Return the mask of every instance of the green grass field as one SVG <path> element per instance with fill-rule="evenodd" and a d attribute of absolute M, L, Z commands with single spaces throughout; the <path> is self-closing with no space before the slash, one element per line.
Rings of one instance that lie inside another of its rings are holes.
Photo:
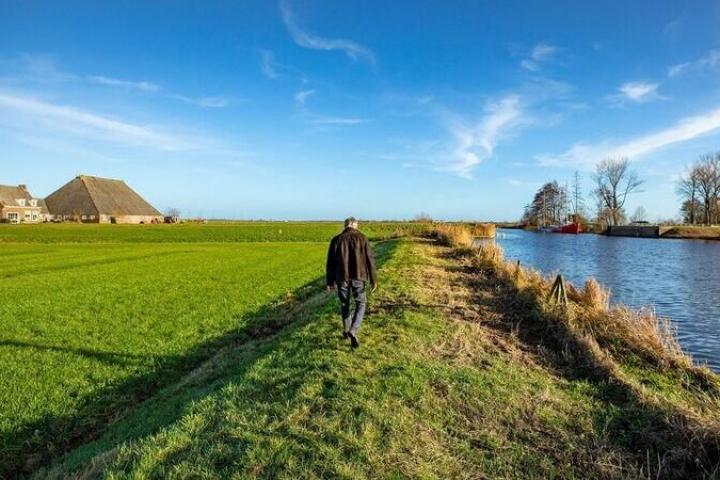
<path fill-rule="evenodd" d="M 73 243 L 120 243 L 129 242 L 148 243 L 239 242 L 296 242 L 300 241 L 321 242 L 327 241 L 342 228 L 342 224 L 335 222 L 211 222 L 207 224 L 191 223 L 172 225 L 108 225 L 86 224 L 60 224 L 16 225 L 0 224 L 0 242 Z M 396 237 L 404 233 L 418 231 L 423 228 L 421 224 L 397 222 L 368 222 L 361 225 L 362 229 L 370 239 L 374 240 Z"/>
<path fill-rule="evenodd" d="M 307 242 L 166 243 L 70 244 L 35 244 L 36 236 L 27 243 L 6 243 L 0 261 L 0 371 L 0 464 L 6 469 L 17 468 L 24 452 L 60 449 L 74 437 L 91 434 L 155 388 L 172 380 L 221 346 L 246 333 L 275 304 L 317 289 L 324 270 L 325 243 Z M 109 235 L 118 232 L 120 241 L 132 242 L 154 230 L 117 227 L 51 225 L 7 230 L 14 233 L 26 231 L 42 232 L 43 241 L 60 234 L 88 241 L 88 232 Z M 303 241 L 332 234 L 324 224 L 315 232 L 304 224 Z M 227 227 L 183 227 L 174 229 L 171 233 L 207 231 L 228 233 Z M 254 225 L 249 233 L 246 228 L 233 227 L 234 235 L 248 240 L 258 235 Z"/>
<path fill-rule="evenodd" d="M 586 370 L 594 351 L 573 350 L 553 319 L 485 267 L 478 267 L 470 250 L 444 247 L 428 239 L 407 238 L 376 243 L 380 289 L 371 297 L 358 351 L 341 338 L 336 299 L 321 289 L 326 242 L 311 242 L 313 224 L 303 224 L 304 236 L 298 242 L 137 242 L 144 232 L 95 225 L 87 231 L 120 232 L 116 243 L 64 243 L 53 240 L 4 243 L 0 267 L 0 369 L 0 477 L 111 479 L 132 478 L 389 478 L 713 478 L 720 469 L 720 436 L 716 416 L 720 403 L 720 380 L 712 374 L 658 366 L 634 355 L 614 356 L 618 369 L 607 375 Z M 83 236 L 87 225 L 63 226 L 69 239 Z M 252 238 L 242 225 L 232 225 L 238 238 Z"/>

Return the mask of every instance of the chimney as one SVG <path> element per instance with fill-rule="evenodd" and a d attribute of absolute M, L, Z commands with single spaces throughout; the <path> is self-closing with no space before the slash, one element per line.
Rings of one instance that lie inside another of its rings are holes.
<path fill-rule="evenodd" d="M 25 184 L 22 184 L 18 185 L 18 189 L 19 188 L 22 190 L 27 192 L 27 185 Z"/>

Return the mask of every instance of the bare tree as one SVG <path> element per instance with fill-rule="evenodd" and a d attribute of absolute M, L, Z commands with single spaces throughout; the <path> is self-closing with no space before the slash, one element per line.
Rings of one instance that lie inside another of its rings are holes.
<path fill-rule="evenodd" d="M 414 221 L 420 223 L 432 223 L 432 218 L 429 213 L 424 212 L 420 212 L 419 214 L 415 216 Z"/>
<path fill-rule="evenodd" d="M 698 200 L 698 177 L 697 168 L 694 166 L 687 169 L 686 173 L 679 179 L 677 187 L 677 193 L 684 199 L 683 204 L 681 209 L 685 218 L 685 223 L 696 224 L 699 218 L 698 212 L 700 206 Z"/>
<path fill-rule="evenodd" d="M 693 169 L 696 173 L 698 194 L 703 206 L 703 223 L 708 224 L 712 224 L 718 221 L 718 202 L 720 199 L 720 152 L 713 154 L 703 155 Z"/>
<path fill-rule="evenodd" d="M 631 220 L 633 222 L 642 222 L 647 221 L 648 216 L 646 211 L 644 207 L 642 206 L 638 206 L 632 215 Z"/>
<path fill-rule="evenodd" d="M 632 193 L 637 191 L 640 186 L 643 182 L 634 171 L 630 169 L 629 160 L 625 157 L 620 159 L 610 158 L 604 159 L 597 165 L 595 173 L 593 177 L 596 183 L 595 193 L 598 198 L 599 202 L 609 213 L 609 219 L 612 225 L 619 225 L 624 217 L 624 206 L 628 196 Z"/>
<path fill-rule="evenodd" d="M 174 218 L 178 218 L 181 216 L 181 212 L 179 209 L 170 207 L 172 208 L 168 208 L 166 212 L 166 216 Z"/>
<path fill-rule="evenodd" d="M 572 185 L 572 205 L 573 213 L 576 218 L 576 222 L 579 216 L 581 216 L 584 209 L 584 204 L 581 186 L 581 177 L 579 172 L 575 171 L 573 178 Z"/>

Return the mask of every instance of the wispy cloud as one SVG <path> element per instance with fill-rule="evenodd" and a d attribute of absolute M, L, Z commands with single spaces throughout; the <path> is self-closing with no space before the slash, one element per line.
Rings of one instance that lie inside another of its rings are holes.
<path fill-rule="evenodd" d="M 117 87 L 144 91 L 149 92 L 156 92 L 160 91 L 160 87 L 154 83 L 146 81 L 131 81 L 123 80 L 102 76 L 91 75 L 84 77 L 88 82 L 106 86 Z"/>
<path fill-rule="evenodd" d="M 667 39 L 672 42 L 677 42 L 682 38 L 684 31 L 685 27 L 685 23 L 683 19 L 679 17 L 667 23 L 663 29 L 663 36 Z"/>
<path fill-rule="evenodd" d="M 169 151 L 192 150 L 200 146 L 188 139 L 159 131 L 152 127 L 130 123 L 89 112 L 70 106 L 54 104 L 31 98 L 0 93 L 0 121 L 4 110 L 10 116 L 4 118 L 15 120 L 20 116 L 29 119 L 35 130 L 39 130 L 43 127 L 58 132 L 62 132 L 90 139 L 109 141 L 121 145 L 140 146 Z"/>
<path fill-rule="evenodd" d="M 195 98 L 182 95 L 174 94 L 168 94 L 167 96 L 174 99 L 179 100 L 186 103 L 204 108 L 222 108 L 226 107 L 230 104 L 230 100 L 224 97 L 203 97 Z"/>
<path fill-rule="evenodd" d="M 308 90 L 302 90 L 297 92 L 294 97 L 295 101 L 298 105 L 305 105 L 306 101 L 308 98 L 316 93 L 316 89 L 310 89 Z"/>
<path fill-rule="evenodd" d="M 286 2 L 280 2 L 280 10 L 284 24 L 296 44 L 302 47 L 310 49 L 327 51 L 340 50 L 353 60 L 363 60 L 371 63 L 375 63 L 375 57 L 371 50 L 364 46 L 351 40 L 343 39 L 329 39 L 308 33 L 298 26 L 294 16 Z"/>
<path fill-rule="evenodd" d="M 446 169 L 461 176 L 470 178 L 475 167 L 494 154 L 494 150 L 498 143 L 512 134 L 519 126 L 529 123 L 529 119 L 525 113 L 519 96 L 515 94 L 509 94 L 497 101 L 486 105 L 484 115 L 478 123 L 470 124 L 456 119 L 450 122 L 450 131 L 455 140 L 455 145 L 452 149 L 450 162 Z"/>
<path fill-rule="evenodd" d="M 271 50 L 259 50 L 261 60 L 260 64 L 262 73 L 269 79 L 277 79 L 280 75 L 276 69 L 276 64 L 274 54 Z"/>
<path fill-rule="evenodd" d="M 339 117 L 316 115 L 311 115 L 309 118 L 310 123 L 321 125 L 335 125 L 339 126 L 346 125 L 355 125 L 367 122 L 369 120 L 365 118 L 351 117 Z"/>
<path fill-rule="evenodd" d="M 521 60 L 520 65 L 523 68 L 530 71 L 536 71 L 540 68 L 541 64 L 553 58 L 558 51 L 557 47 L 551 44 L 542 42 L 544 43 L 539 43 L 534 46 L 527 57 Z"/>
<path fill-rule="evenodd" d="M 707 70 L 720 70 L 720 49 L 716 49 L 710 51 L 702 57 L 696 60 L 673 65 L 668 68 L 668 77 L 673 78 L 688 73 L 695 72 L 699 72 Z"/>
<path fill-rule="evenodd" d="M 23 83 L 30 81 L 34 83 L 57 82 L 71 82 L 96 85 L 102 87 L 130 90 L 155 94 L 204 108 L 218 108 L 230 106 L 230 100 L 224 97 L 216 96 L 192 97 L 167 90 L 160 85 L 151 81 L 122 79 L 104 75 L 82 75 L 65 71 L 58 67 L 58 63 L 53 56 L 24 54 L 19 56 L 17 60 L 9 62 L 17 71 L 17 79 Z"/>
<path fill-rule="evenodd" d="M 644 103 L 655 100 L 660 100 L 666 98 L 658 93 L 659 84 L 640 81 L 633 81 L 631 82 L 626 82 L 617 89 L 619 93 L 609 96 L 608 99 L 615 104 L 622 105 L 629 102 L 636 103 Z"/>
<path fill-rule="evenodd" d="M 550 166 L 584 167 L 589 168 L 595 165 L 599 161 L 607 157 L 627 157 L 633 160 L 641 158 L 646 155 L 678 143 L 685 142 L 706 134 L 720 130 L 720 108 L 704 114 L 683 118 L 674 125 L 668 128 L 640 136 L 623 142 L 605 141 L 593 144 L 587 143 L 577 143 L 565 152 L 557 155 L 547 154 L 536 157 L 540 164 Z"/>

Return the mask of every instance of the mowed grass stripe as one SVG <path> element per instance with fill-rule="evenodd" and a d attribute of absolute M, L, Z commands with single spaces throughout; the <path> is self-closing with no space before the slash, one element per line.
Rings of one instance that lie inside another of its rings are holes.
<path fill-rule="evenodd" d="M 247 318 L 263 308 L 320 279 L 323 274 L 325 243 L 300 243 L 170 244 L 134 244 L 129 249 L 111 245 L 55 245 L 47 259 L 48 266 L 42 269 L 42 257 L 36 257 L 16 271 L 14 277 L 0 278 L 3 300 L 0 304 L 0 368 L 5 372 L 0 381 L 0 434 L 2 438 L 1 463 L 11 460 L 14 452 L 35 448 L 41 449 L 51 437 L 66 434 L 84 420 L 79 416 L 113 415 L 112 405 L 128 401 L 138 389 L 151 389 L 193 366 L 195 362 L 211 353 L 219 338 L 243 329 Z M 13 245 L 14 253 L 22 250 L 21 246 Z M 35 246 L 26 245 L 36 255 Z"/>

